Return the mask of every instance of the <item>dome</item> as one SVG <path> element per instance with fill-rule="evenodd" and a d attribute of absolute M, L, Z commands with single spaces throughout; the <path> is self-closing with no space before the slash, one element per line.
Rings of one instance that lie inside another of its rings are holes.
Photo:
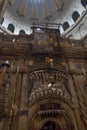
<path fill-rule="evenodd" d="M 31 31 L 31 26 L 35 23 L 42 24 L 40 23 L 45 23 L 47 25 L 49 23 L 53 23 L 50 25 L 55 27 L 53 28 L 59 28 L 60 30 L 61 35 L 64 35 L 77 25 L 79 21 L 81 21 L 86 12 L 86 6 L 87 2 L 83 0 L 71 0 L 73 1 L 68 0 L 64 1 L 66 0 L 10 0 L 4 15 L 4 21 L 2 25 L 7 29 L 11 31 L 11 32 L 15 34 L 19 34 L 20 30 L 22 30 L 28 34 L 29 34 L 33 31 Z M 13 31 L 7 27 L 11 24 L 13 25 Z"/>

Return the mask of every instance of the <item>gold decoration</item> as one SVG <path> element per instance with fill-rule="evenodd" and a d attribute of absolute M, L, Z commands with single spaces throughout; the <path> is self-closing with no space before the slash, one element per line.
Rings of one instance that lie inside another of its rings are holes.
<path fill-rule="evenodd" d="M 33 66 L 33 60 L 29 60 L 29 64 L 27 65 L 32 66 Z"/>

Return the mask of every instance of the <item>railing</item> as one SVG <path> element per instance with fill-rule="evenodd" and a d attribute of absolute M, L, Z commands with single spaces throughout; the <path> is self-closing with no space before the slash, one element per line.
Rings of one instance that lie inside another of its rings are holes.
<path fill-rule="evenodd" d="M 65 110 L 63 109 L 50 109 L 52 110 L 48 110 L 38 111 L 38 115 L 42 117 L 48 117 L 52 116 L 50 117 L 55 116 L 55 117 L 58 116 L 56 117 L 61 116 L 65 113 Z"/>
<path fill-rule="evenodd" d="M 38 83 L 42 83 L 43 84 L 51 82 L 55 83 L 58 79 L 62 78 L 65 79 L 67 75 L 66 74 L 66 70 L 65 72 L 64 68 L 60 67 L 51 66 L 44 63 L 41 67 L 41 63 L 40 65 L 39 63 L 40 66 L 34 66 L 29 68 L 29 78 L 32 83 L 33 81 L 33 84 L 36 83 L 34 84 Z"/>

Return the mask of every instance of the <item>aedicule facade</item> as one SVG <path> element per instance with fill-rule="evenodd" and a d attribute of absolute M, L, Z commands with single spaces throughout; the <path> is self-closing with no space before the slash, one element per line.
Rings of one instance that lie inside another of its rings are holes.
<path fill-rule="evenodd" d="M 71 40 L 64 38 L 60 37 L 55 30 L 43 29 L 43 31 L 39 33 L 35 31 L 32 35 L 22 35 L 16 36 L 0 34 L 0 130 L 86 130 L 87 128 L 87 99 L 86 101 L 87 95 L 87 55 L 86 57 L 87 51 L 86 46 L 83 40 L 79 41 L 75 40 Z"/>

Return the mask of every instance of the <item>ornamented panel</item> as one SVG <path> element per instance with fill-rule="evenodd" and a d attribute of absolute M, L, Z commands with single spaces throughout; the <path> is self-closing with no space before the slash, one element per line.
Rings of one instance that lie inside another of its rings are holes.
<path fill-rule="evenodd" d="M 61 52 L 61 49 L 59 45 L 59 33 L 57 29 L 48 29 L 37 28 L 37 30 L 35 28 L 34 31 L 34 41 L 33 39 L 32 44 L 34 44 L 33 48 L 33 52 L 36 53 L 44 53 L 48 52 L 57 53 Z M 40 30 L 38 31 L 37 32 L 38 29 Z"/>

